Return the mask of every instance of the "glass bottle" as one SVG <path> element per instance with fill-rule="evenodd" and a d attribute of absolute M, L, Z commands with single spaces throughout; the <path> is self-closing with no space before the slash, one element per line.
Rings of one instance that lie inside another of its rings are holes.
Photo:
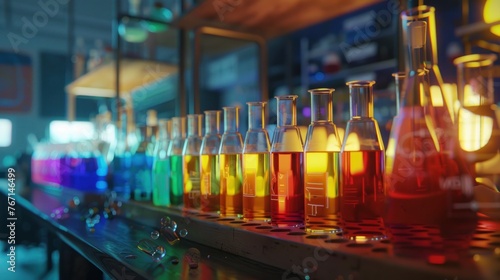
<path fill-rule="evenodd" d="M 269 174 L 270 162 L 270 141 L 268 133 L 266 129 L 267 107 L 267 102 L 248 102 L 248 130 L 245 138 L 243 150 L 243 217 L 247 220 L 262 220 L 266 221 L 270 219 L 270 178 Z"/>
<path fill-rule="evenodd" d="M 150 201 L 152 194 L 152 169 L 154 146 L 152 142 L 152 128 L 146 125 L 144 126 L 140 126 L 140 136 L 139 145 L 132 157 L 131 174 L 131 188 L 133 192 L 133 199 L 139 201 Z"/>
<path fill-rule="evenodd" d="M 302 167 L 303 163 L 303 143 L 300 131 L 297 126 L 296 105 L 297 95 L 276 96 L 277 102 L 277 126 L 273 135 L 271 151 L 271 223 L 278 226 L 298 226 L 304 224 L 304 188 L 303 171 Z"/>
<path fill-rule="evenodd" d="M 385 234 L 377 230 L 382 226 L 381 219 L 385 197 L 383 175 L 385 162 L 384 147 L 377 121 L 373 117 L 373 87 L 374 81 L 354 81 L 348 82 L 350 98 L 350 110 L 351 118 L 347 124 L 344 139 L 341 150 L 340 204 L 341 222 L 344 238 L 362 241 L 384 238 Z"/>
<path fill-rule="evenodd" d="M 185 117 L 172 117 L 172 136 L 170 141 L 168 150 L 167 154 L 169 162 L 170 170 L 169 176 L 170 196 L 170 206 L 182 206 L 183 202 L 183 169 L 182 154 L 184 145 L 185 137 Z"/>
<path fill-rule="evenodd" d="M 117 199 L 122 201 L 126 201 L 130 199 L 131 192 L 130 185 L 130 175 L 132 159 L 132 154 L 130 144 L 127 139 L 128 133 L 128 128 L 127 116 L 125 112 L 120 113 L 120 119 L 118 123 L 117 139 L 117 143 L 115 151 L 115 155 L 113 161 L 113 191 L 115 192 Z"/>
<path fill-rule="evenodd" d="M 202 141 L 201 148 L 201 164 L 200 168 L 201 172 L 201 210 L 205 212 L 214 212 L 220 210 L 220 184 L 219 151 L 221 139 L 220 130 L 220 120 L 222 111 L 218 110 L 212 110 L 210 111 L 205 111 L 205 135 Z"/>
<path fill-rule="evenodd" d="M 319 89 L 308 90 L 311 96 L 311 122 L 308 128 L 304 149 L 304 187 L 305 205 L 306 231 L 313 232 L 335 232 L 339 230 L 336 222 L 339 209 L 338 199 L 339 187 L 339 155 L 341 146 L 336 127 L 332 120 L 332 94 L 335 89 L 321 88 Z"/>
<path fill-rule="evenodd" d="M 187 208 L 200 209 L 200 151 L 202 140 L 202 125 L 203 115 L 198 114 L 187 115 L 188 134 L 184 143 L 183 154 L 184 194 L 184 207 Z"/>
<path fill-rule="evenodd" d="M 220 176 L 220 212 L 221 216 L 231 216 L 242 217 L 243 212 L 242 205 L 242 162 L 241 155 L 243 146 L 242 137 L 238 130 L 239 124 L 239 107 L 223 107 L 224 115 L 224 126 L 225 130 L 222 136 L 219 152 Z"/>
<path fill-rule="evenodd" d="M 441 145 L 438 133 L 435 109 L 431 101 L 432 90 L 429 81 L 429 70 L 422 61 L 425 59 L 427 23 L 423 21 L 408 22 L 406 27 L 408 54 L 407 73 L 399 115 L 394 119 L 390 139 L 393 143 L 386 155 L 388 159 L 385 174 L 385 181 L 387 192 L 387 208 L 384 222 L 395 245 L 395 253 L 399 255 L 426 257 L 429 263 L 441 263 L 448 258 L 455 258 L 460 251 L 464 252 L 468 247 L 468 240 L 475 227 L 475 213 L 469 210 L 457 210 L 454 203 L 465 202 L 462 190 L 452 189 L 457 186 L 461 188 L 471 184 L 466 166 L 461 165 L 461 161 L 451 161 L 455 151 L 452 145 L 445 146 Z M 452 177 L 460 170 L 463 177 Z M 454 141 L 453 137 L 449 137 L 447 141 Z"/>
<path fill-rule="evenodd" d="M 158 139 L 155 146 L 154 156 L 153 171 L 153 204 L 156 206 L 169 206 L 170 200 L 169 174 L 170 170 L 168 157 L 167 155 L 169 143 L 169 135 L 171 124 L 171 120 L 161 119 L 160 118 L 158 126 L 159 129 L 158 134 Z"/>

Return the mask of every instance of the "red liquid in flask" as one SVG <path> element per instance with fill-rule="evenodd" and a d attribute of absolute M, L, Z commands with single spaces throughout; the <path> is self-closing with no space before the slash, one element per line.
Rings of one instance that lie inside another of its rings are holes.
<path fill-rule="evenodd" d="M 274 152 L 271 156 L 271 171 L 272 175 L 271 190 L 271 220 L 274 225 L 296 226 L 304 223 L 304 198 L 303 175 L 302 170 L 303 156 L 303 152 Z"/>
<path fill-rule="evenodd" d="M 385 234 L 379 229 L 382 225 L 381 216 L 385 198 L 385 194 L 383 181 L 384 163 L 384 152 L 380 150 L 374 151 L 347 151 L 342 153 L 342 176 L 340 196 L 341 221 L 344 237 L 351 239 L 365 239 L 382 238 Z"/>

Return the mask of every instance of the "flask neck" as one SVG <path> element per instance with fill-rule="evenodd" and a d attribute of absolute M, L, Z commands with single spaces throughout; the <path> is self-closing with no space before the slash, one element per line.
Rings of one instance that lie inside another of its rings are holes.
<path fill-rule="evenodd" d="M 223 108 L 224 112 L 224 126 L 225 132 L 223 133 L 233 133 L 238 132 L 239 122 L 239 107 L 225 107 Z"/>
<path fill-rule="evenodd" d="M 197 136 L 201 137 L 202 135 L 202 117 L 204 117 L 200 114 L 193 114 L 187 116 L 188 132 L 187 137 L 193 136 Z"/>
<path fill-rule="evenodd" d="M 267 102 L 249 102 L 248 105 L 248 120 L 249 120 L 248 124 L 249 130 L 257 130 L 264 129 L 266 126 L 266 118 L 267 116 L 266 111 L 267 105 L 266 107 Z"/>
<path fill-rule="evenodd" d="M 181 138 L 185 138 L 185 125 L 186 119 L 183 117 L 176 117 L 172 118 L 172 139 Z"/>
<path fill-rule="evenodd" d="M 214 111 L 205 111 L 205 133 L 208 134 L 220 134 L 220 123 L 221 111 L 216 110 Z"/>
<path fill-rule="evenodd" d="M 324 121 L 330 122 L 333 120 L 332 113 L 332 95 L 333 89 L 314 89 L 309 91 L 311 95 L 311 122 L 315 122 Z"/>
<path fill-rule="evenodd" d="M 277 127 L 284 126 L 294 126 L 297 124 L 296 119 L 296 103 L 297 95 L 289 95 L 287 96 L 280 96 L 276 97 L 277 101 Z"/>
<path fill-rule="evenodd" d="M 373 82 L 352 82 L 348 83 L 349 87 L 350 99 L 350 110 L 351 118 L 373 118 Z"/>
<path fill-rule="evenodd" d="M 425 23 L 424 27 L 425 29 L 425 35 L 426 39 L 423 44 L 423 52 L 422 61 L 425 62 L 425 67 L 429 69 L 438 64 L 437 41 L 436 23 L 435 14 L 435 9 L 434 7 L 422 5 L 405 11 L 401 14 L 403 34 L 403 38 L 408 38 L 409 36 L 408 31 L 411 24 L 415 22 Z"/>

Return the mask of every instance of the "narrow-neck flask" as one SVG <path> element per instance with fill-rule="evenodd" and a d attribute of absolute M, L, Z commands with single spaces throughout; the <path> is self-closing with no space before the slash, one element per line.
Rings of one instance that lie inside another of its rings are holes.
<path fill-rule="evenodd" d="M 422 62 L 426 56 L 427 23 L 423 21 L 415 21 L 407 23 L 407 32 L 406 43 L 409 57 L 407 74 L 399 113 L 394 120 L 389 145 L 391 149 L 387 151 L 387 165 L 385 173 L 385 181 L 387 193 L 387 208 L 384 221 L 389 234 L 395 243 L 395 254 L 424 257 L 431 263 L 456 257 L 468 247 L 468 240 L 475 227 L 475 214 L 468 210 L 456 210 L 455 203 L 466 202 L 462 188 L 471 184 L 468 171 L 455 156 L 455 148 L 450 149 L 453 145 L 443 146 L 443 134 L 439 135 L 439 123 L 435 117 L 444 119 L 447 115 L 434 114 L 436 108 L 432 102 L 432 91 L 429 81 L 429 70 Z M 454 143 L 455 139 L 450 132 L 446 141 Z"/>
<path fill-rule="evenodd" d="M 311 97 L 311 122 L 308 129 L 305 141 L 304 152 L 304 180 L 305 212 L 306 230 L 312 232 L 337 232 L 339 228 L 335 221 L 339 210 L 338 198 L 339 188 L 339 155 L 341 146 L 336 127 L 332 120 L 332 94 L 335 89 L 322 88 L 309 90 Z"/>
<path fill-rule="evenodd" d="M 201 174 L 201 181 L 200 185 L 201 197 L 201 210 L 205 212 L 216 212 L 220 210 L 220 179 L 219 156 L 219 151 L 221 139 L 220 129 L 221 115 L 222 111 L 218 110 L 211 110 L 209 111 L 205 111 L 205 135 L 203 138 L 200 150 L 201 158 L 200 166 Z"/>
<path fill-rule="evenodd" d="M 199 114 L 194 114 L 190 115 L 187 115 L 188 132 L 187 137 L 184 143 L 183 154 L 183 163 L 184 185 L 184 208 L 200 209 L 200 202 L 200 150 L 202 142 L 202 125 L 203 115 Z"/>
<path fill-rule="evenodd" d="M 271 224 L 279 226 L 298 226 L 304 224 L 304 184 L 303 167 L 303 142 L 299 128 L 297 126 L 296 105 L 297 95 L 276 96 L 277 102 L 277 126 L 273 135 L 271 150 L 271 220 Z"/>
<path fill-rule="evenodd" d="M 171 121 L 164 119 L 160 119 L 158 125 L 158 139 L 155 146 L 153 169 L 153 204 L 156 206 L 168 206 L 170 201 L 169 184 L 168 175 L 169 177 L 169 163 L 167 155 L 169 142 L 169 133 L 171 125 Z"/>
<path fill-rule="evenodd" d="M 396 107 L 395 114 L 392 115 L 396 115 L 400 112 L 399 111 L 401 100 L 401 96 L 404 89 L 404 83 L 406 76 L 406 72 L 398 72 L 391 74 L 394 78 L 395 86 L 395 93 Z"/>
<path fill-rule="evenodd" d="M 270 141 L 268 133 L 266 129 L 267 109 L 267 102 L 248 102 L 248 130 L 245 138 L 243 150 L 243 217 L 247 220 L 262 220 L 266 221 L 270 219 L 270 176 L 269 172 L 270 164 Z"/>
<path fill-rule="evenodd" d="M 183 169 L 182 154 L 184 146 L 185 136 L 185 129 L 186 117 L 172 117 L 172 136 L 169 145 L 167 154 L 169 162 L 170 170 L 169 176 L 170 196 L 170 206 L 183 206 Z"/>
<path fill-rule="evenodd" d="M 231 216 L 242 217 L 243 213 L 242 202 L 242 162 L 241 155 L 243 146 L 242 137 L 238 130 L 239 124 L 239 107 L 223 107 L 224 113 L 224 125 L 225 131 L 222 137 L 219 152 L 220 176 L 220 186 L 221 190 L 220 197 L 220 214 L 223 216 Z"/>
<path fill-rule="evenodd" d="M 154 150 L 154 145 L 152 142 L 152 128 L 146 125 L 144 126 L 140 126 L 140 137 L 139 144 L 137 149 L 132 157 L 131 180 L 131 187 L 133 191 L 134 199 L 138 201 L 150 201 L 152 197 L 152 169 Z"/>
<path fill-rule="evenodd" d="M 384 147 L 377 121 L 373 117 L 373 87 L 374 81 L 354 81 L 348 82 L 350 98 L 350 112 L 351 118 L 347 124 L 341 151 L 340 209 L 342 230 L 345 238 L 364 241 L 375 239 L 384 238 L 384 233 L 360 226 L 359 221 L 366 225 L 370 224 L 382 226 L 381 219 L 385 197 L 383 181 L 383 175 L 385 163 L 384 154 Z M 352 230 L 353 227 L 357 228 L 361 227 L 362 231 Z"/>

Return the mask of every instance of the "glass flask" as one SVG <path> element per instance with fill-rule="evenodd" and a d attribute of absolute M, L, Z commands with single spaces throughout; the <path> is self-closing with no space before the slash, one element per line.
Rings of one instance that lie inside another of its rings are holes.
<path fill-rule="evenodd" d="M 183 169 L 182 154 L 184 145 L 185 137 L 185 125 L 186 121 L 185 117 L 172 117 L 172 133 L 171 138 L 168 149 L 167 155 L 169 162 L 170 170 L 169 174 L 170 200 L 170 206 L 183 206 Z"/>
<path fill-rule="evenodd" d="M 138 148 L 132 156 L 131 171 L 131 184 L 130 182 L 134 200 L 139 201 L 150 201 L 152 197 L 152 173 L 154 149 L 154 145 L 152 142 L 152 127 L 145 125 L 147 126 L 140 126 L 140 139 Z"/>
<path fill-rule="evenodd" d="M 200 203 L 200 150 L 202 142 L 202 127 L 203 115 L 199 114 L 194 114 L 190 115 L 187 115 L 187 120 L 188 130 L 187 137 L 184 143 L 183 154 L 184 194 L 184 207 L 187 208 L 199 209 L 201 204 Z"/>
<path fill-rule="evenodd" d="M 168 150 L 170 130 L 171 126 L 171 120 L 161 119 L 160 118 L 158 126 L 158 139 L 155 146 L 153 168 L 153 204 L 156 206 L 169 206 L 170 200 L 169 179 L 168 181 L 170 171 L 169 162 L 167 154 Z"/>
<path fill-rule="evenodd" d="M 212 212 L 219 211 L 220 207 L 220 180 L 219 157 L 219 151 L 221 139 L 220 130 L 221 110 L 212 110 L 210 111 L 205 111 L 205 135 L 203 138 L 200 150 L 201 158 L 201 164 L 200 168 L 201 172 L 201 210 L 205 212 Z"/>
<path fill-rule="evenodd" d="M 384 146 L 377 121 L 373 117 L 373 87 L 374 81 L 354 81 L 348 82 L 350 98 L 350 110 L 351 118 L 347 124 L 341 151 L 340 202 L 341 224 L 344 238 L 362 241 L 384 238 L 384 233 L 379 231 L 385 198 L 385 193 L 383 181 L 383 174 L 385 165 Z"/>
<path fill-rule="evenodd" d="M 304 224 L 304 198 L 303 155 L 303 143 L 300 131 L 297 126 L 296 105 L 297 95 L 285 95 L 276 97 L 277 101 L 277 126 L 274 132 L 272 141 L 271 154 L 271 224 L 279 226 L 299 226 Z"/>
<path fill-rule="evenodd" d="M 243 146 L 242 137 L 238 130 L 239 124 L 239 107 L 223 107 L 224 115 L 224 126 L 225 130 L 221 140 L 219 152 L 220 176 L 220 212 L 221 216 L 231 216 L 242 217 L 243 212 L 242 203 L 242 162 L 241 155 Z"/>
<path fill-rule="evenodd" d="M 266 221 L 270 219 L 270 178 L 269 174 L 270 162 L 270 141 L 268 133 L 266 129 L 267 109 L 267 102 L 248 102 L 248 130 L 244 141 L 243 154 L 243 217 L 247 220 L 262 220 Z"/>
<path fill-rule="evenodd" d="M 145 26 L 145 21 L 141 19 L 127 17 L 123 17 L 118 27 L 118 31 L 121 37 L 126 41 L 132 43 L 141 43 L 145 41 L 148 37 L 148 31 Z M 129 5 L 130 3 L 129 10 L 129 14 L 133 16 L 137 16 L 139 14 L 139 10 L 141 2 L 141 0 L 130 0 Z"/>
<path fill-rule="evenodd" d="M 396 86 L 395 90 L 396 108 L 396 116 L 399 112 L 399 108 L 401 100 L 401 96 L 404 89 L 404 83 L 406 76 L 406 72 L 397 72 L 392 74 L 395 80 L 395 86 Z"/>
<path fill-rule="evenodd" d="M 399 113 L 394 119 L 387 154 L 387 164 L 385 172 L 385 181 L 387 193 L 387 206 L 384 221 L 394 245 L 394 250 L 397 255 L 424 257 L 431 263 L 435 263 L 456 258 L 459 254 L 467 251 L 469 239 L 475 228 L 475 214 L 469 209 L 456 208 L 457 203 L 470 202 L 470 194 L 465 193 L 472 190 L 472 182 L 467 168 L 459 159 L 452 145 L 442 147 L 438 133 L 435 109 L 431 101 L 432 90 L 429 81 L 429 71 L 422 62 L 425 57 L 427 24 L 423 21 L 408 22 L 406 33 L 408 34 L 406 44 L 409 54 L 407 63 L 408 71 Z M 447 141 L 454 141 L 452 136 Z"/>
<path fill-rule="evenodd" d="M 311 122 L 308 128 L 304 149 L 304 186 L 306 231 L 313 232 L 337 232 L 339 228 L 336 222 L 339 209 L 338 199 L 339 187 L 339 156 L 341 145 L 336 127 L 332 120 L 333 111 L 332 108 L 332 94 L 335 89 L 322 88 L 309 90 L 311 97 Z"/>
<path fill-rule="evenodd" d="M 499 132 L 498 122 L 496 116 L 496 105 L 494 105 L 493 70 L 493 64 L 497 57 L 493 54 L 473 54 L 457 58 L 453 61 L 457 67 L 458 87 L 458 92 L 460 104 L 460 108 L 458 112 L 458 129 L 459 141 L 461 149 L 467 153 L 467 159 L 473 163 L 489 160 L 495 156 L 499 147 L 500 136 L 495 136 L 495 131 Z"/>
<path fill-rule="evenodd" d="M 127 116 L 125 112 L 121 112 L 119 121 L 117 127 L 117 141 L 114 158 L 112 163 L 113 171 L 113 190 L 118 200 L 126 201 L 130 199 L 131 192 L 130 185 L 130 175 L 132 159 L 132 153 L 129 141 L 127 141 L 128 131 L 127 126 L 128 128 Z"/>

